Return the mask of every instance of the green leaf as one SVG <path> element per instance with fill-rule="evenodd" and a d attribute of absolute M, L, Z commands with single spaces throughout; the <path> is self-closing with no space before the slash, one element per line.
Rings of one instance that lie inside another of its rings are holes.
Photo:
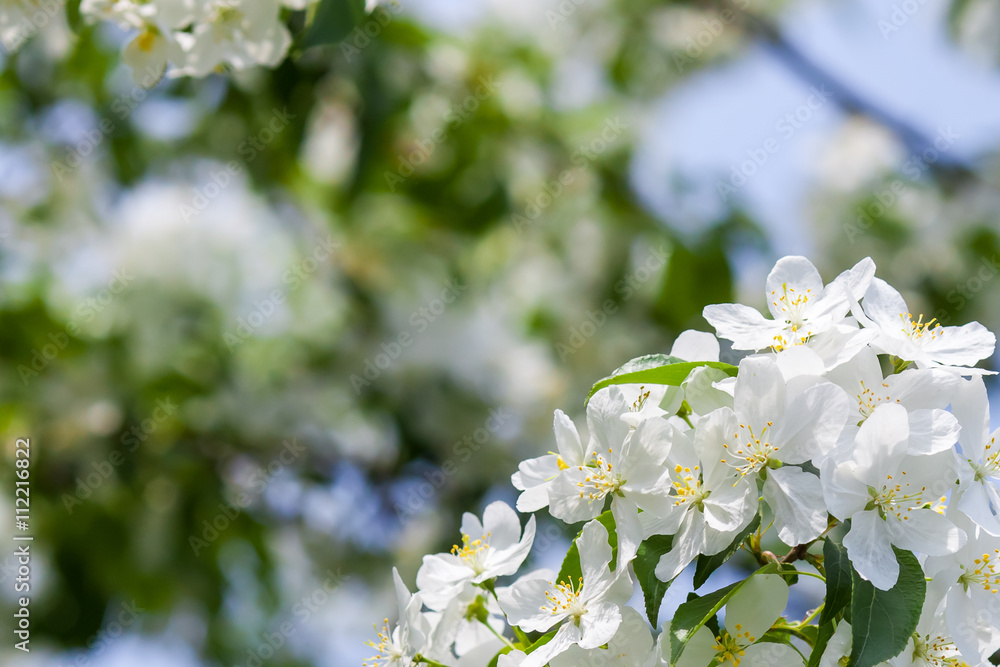
<path fill-rule="evenodd" d="M 556 581 L 576 582 L 582 575 L 579 553 L 575 538 L 564 559 Z M 617 535 L 613 516 L 610 510 L 600 515 L 597 519 L 607 529 L 609 537 L 608 541 L 612 548 L 612 558 L 610 566 L 613 571 L 616 565 L 617 551 Z M 579 539 L 580 532 L 577 536 Z"/>
<path fill-rule="evenodd" d="M 807 667 L 817 667 L 830 639 L 835 632 L 837 616 L 849 607 L 852 595 L 852 568 L 845 549 L 842 545 L 827 537 L 823 547 L 826 582 L 826 591 L 824 607 L 821 613 L 818 631 Z"/>
<path fill-rule="evenodd" d="M 894 587 L 887 591 L 881 591 L 852 571 L 853 587 L 851 610 L 853 641 L 849 667 L 873 667 L 900 654 L 915 630 L 920 617 L 926 592 L 926 583 L 923 572 L 916 557 L 911 553 L 893 547 L 900 569 L 899 579 Z"/>
<path fill-rule="evenodd" d="M 712 574 L 736 553 L 746 538 L 757 530 L 760 524 L 760 518 L 759 513 L 748 526 L 742 531 L 737 536 L 729 546 L 721 552 L 712 556 L 700 555 L 697 560 L 693 583 L 693 588 L 696 590 L 702 586 Z"/>
<path fill-rule="evenodd" d="M 808 662 L 807 667 L 818 667 L 829 642 L 835 631 L 835 626 L 833 623 L 825 624 L 819 626 L 816 639 Z"/>
<path fill-rule="evenodd" d="M 558 628 L 545 634 L 535 641 L 532 645 L 525 649 L 525 653 L 529 654 L 546 644 L 554 637 L 558 629 Z"/>
<path fill-rule="evenodd" d="M 639 545 L 637 556 L 633 562 L 633 569 L 644 595 L 647 618 L 652 626 L 656 627 L 660 607 L 662 599 L 672 582 L 662 582 L 655 576 L 655 569 L 662 555 L 672 550 L 673 536 L 652 536 Z"/>
<path fill-rule="evenodd" d="M 352 32 L 365 19 L 365 0 L 323 0 L 318 7 L 312 24 L 307 31 L 302 44 L 303 48 L 332 44 L 340 41 Z"/>
<path fill-rule="evenodd" d="M 847 608 L 851 601 L 852 589 L 852 567 L 844 547 L 830 539 L 826 539 L 824 545 L 824 564 L 826 580 L 826 595 L 824 608 L 820 617 L 820 625 L 832 623 L 840 612 Z"/>
<path fill-rule="evenodd" d="M 598 390 L 612 385 L 629 384 L 654 384 L 680 386 L 688 376 L 692 370 L 698 367 L 706 366 L 724 371 L 730 376 L 736 376 L 738 368 L 729 364 L 718 362 L 678 362 L 631 372 L 627 372 L 607 377 L 601 380 L 593 386 L 587 398 L 587 403 Z"/>
<path fill-rule="evenodd" d="M 671 655 L 671 666 L 675 665 L 681 656 L 688 642 L 698 630 L 712 619 L 733 595 L 754 576 L 761 574 L 774 574 L 778 572 L 777 564 L 769 563 L 756 571 L 745 580 L 732 584 L 712 593 L 688 601 L 680 605 L 671 622 L 670 629 Z"/>
<path fill-rule="evenodd" d="M 65 10 L 68 25 L 74 34 L 79 34 L 83 27 L 83 21 L 80 10 L 81 0 L 68 0 L 65 4 Z"/>

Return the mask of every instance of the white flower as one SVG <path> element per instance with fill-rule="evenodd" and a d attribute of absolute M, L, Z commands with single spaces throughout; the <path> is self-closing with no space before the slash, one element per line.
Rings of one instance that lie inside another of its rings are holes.
<path fill-rule="evenodd" d="M 655 663 L 657 655 L 654 651 L 654 643 L 650 628 L 641 613 L 630 607 L 621 607 L 622 622 L 613 638 L 608 643 L 607 648 L 583 649 L 578 646 L 572 646 L 565 652 L 553 658 L 550 663 L 550 667 L 576 667 L 604 665 L 611 667 L 625 666 L 630 667 L 652 667 Z"/>
<path fill-rule="evenodd" d="M 826 648 L 819 662 L 819 667 L 842 667 L 849 659 L 852 652 L 853 642 L 852 626 L 846 621 L 842 621 L 838 625 L 833 635 L 829 640 Z M 891 667 L 891 663 L 887 662 L 878 663 L 878 667 Z"/>
<path fill-rule="evenodd" d="M 429 647 L 429 640 L 432 629 L 428 620 L 422 612 L 422 602 L 419 594 L 411 594 L 400 577 L 397 570 L 393 567 L 393 575 L 399 611 L 399 619 L 396 626 L 390 632 L 387 618 L 382 630 L 378 632 L 378 641 L 365 642 L 376 650 L 376 654 L 361 664 L 365 667 L 410 667 L 414 657 Z"/>
<path fill-rule="evenodd" d="M 758 641 L 774 623 L 785 609 L 789 595 L 788 587 L 780 576 L 769 574 L 760 574 L 751 577 L 727 602 L 724 628 L 718 637 L 708 628 L 703 625 L 691 638 L 677 661 L 677 667 L 765 667 L 803 665 L 803 659 L 790 645 Z M 661 649 L 666 664 L 670 664 L 670 642 L 667 638 L 662 640 Z"/>
<path fill-rule="evenodd" d="M 430 609 L 441 610 L 470 583 L 478 584 L 497 577 L 511 575 L 517 572 L 529 553 L 535 534 L 535 518 L 530 517 L 522 535 L 520 522 L 517 513 L 502 501 L 495 501 L 486 507 L 482 522 L 472 513 L 464 513 L 461 530 L 462 538 L 461 544 L 454 546 L 451 552 L 424 556 L 423 563 L 417 575 L 417 584 L 424 602 Z"/>
<path fill-rule="evenodd" d="M 499 656 L 497 667 L 519 667 L 524 664 L 524 662 L 527 656 L 523 651 L 515 650 L 507 654 Z"/>
<path fill-rule="evenodd" d="M 674 535 L 673 548 L 661 557 L 654 571 L 661 581 L 670 581 L 700 554 L 716 554 L 730 544 L 735 534 L 747 526 L 755 516 L 757 508 L 756 487 L 730 467 L 713 458 L 702 462 L 697 453 L 707 449 L 705 442 L 723 438 L 723 414 L 721 410 L 707 416 L 694 432 L 695 443 L 690 442 L 688 434 L 675 431 L 672 445 L 666 461 L 670 485 L 669 494 L 662 496 L 639 516 L 644 536 L 659 534 Z"/>
<path fill-rule="evenodd" d="M 864 326 L 874 328 L 878 334 L 871 345 L 878 351 L 915 363 L 922 368 L 940 366 L 953 368 L 971 366 L 992 355 L 996 344 L 996 337 L 977 321 L 960 327 L 938 325 L 934 318 L 925 322 L 922 315 L 914 318 L 899 292 L 880 279 L 873 279 L 865 295 L 861 310 L 855 308 L 855 315 Z M 976 372 L 968 368 L 960 368 L 963 373 Z"/>
<path fill-rule="evenodd" d="M 716 386 L 717 382 L 728 380 L 729 376 L 722 370 L 702 366 L 693 369 L 679 387 L 664 387 L 665 395 L 659 404 L 667 416 L 674 416 L 686 400 L 692 413 L 686 417 L 697 421 L 698 417 L 722 406 L 731 406 L 732 402 L 731 394 Z M 691 330 L 687 330 L 678 335 L 670 351 L 670 356 L 689 362 L 719 362 L 720 350 L 718 339 L 712 334 Z M 680 421 L 675 418 L 670 421 Z"/>
<path fill-rule="evenodd" d="M 0 0 L 0 40 L 8 53 L 14 53 L 32 36 L 40 29 L 32 20 L 32 16 L 43 9 L 42 0 Z"/>
<path fill-rule="evenodd" d="M 934 589 L 933 584 L 928 588 L 921 616 L 916 629 L 901 654 L 888 661 L 894 667 L 971 667 L 967 661 L 971 656 L 963 656 L 956 644 L 947 626 L 946 613 L 941 613 L 943 602 L 940 589 Z M 976 662 L 981 665 L 990 665 L 988 661 Z"/>
<path fill-rule="evenodd" d="M 549 504 L 549 488 L 554 480 L 564 471 L 584 464 L 585 450 L 575 425 L 565 413 L 557 409 L 554 416 L 553 428 L 558 452 L 520 462 L 518 471 L 512 475 L 511 480 L 514 487 L 522 491 L 516 505 L 518 511 L 528 513 L 544 508 Z M 592 419 L 588 410 L 588 422 Z"/>
<path fill-rule="evenodd" d="M 608 643 L 614 636 L 622 620 L 621 607 L 632 595 L 633 585 L 627 568 L 618 568 L 613 572 L 609 569 L 612 553 L 608 541 L 608 532 L 600 522 L 592 521 L 585 526 L 576 542 L 580 556 L 582 577 L 577 581 L 550 581 L 537 577 L 524 577 L 508 588 L 498 591 L 499 602 L 510 623 L 526 632 L 545 632 L 556 625 L 560 626 L 551 640 L 531 653 L 521 664 L 525 667 L 541 667 L 574 645 L 587 649 L 594 649 Z"/>
<path fill-rule="evenodd" d="M 635 556 L 641 537 L 637 510 L 646 508 L 667 492 L 666 470 L 661 466 L 669 449 L 669 424 L 661 418 L 643 420 L 634 430 L 621 417 L 629 409 L 620 387 L 612 386 L 595 394 L 588 407 L 588 422 L 592 436 L 583 463 L 558 475 L 549 488 L 549 510 L 553 516 L 567 523 L 575 523 L 596 518 L 604 509 L 606 498 L 611 497 L 611 510 L 615 518 L 619 544 L 619 562 L 627 563 Z"/>
<path fill-rule="evenodd" d="M 885 404 L 898 404 L 907 409 L 909 426 L 909 453 L 914 454 L 930 454 L 948 450 L 954 446 L 960 429 L 957 420 L 944 409 L 951 403 L 961 379 L 957 374 L 938 369 L 911 369 L 884 377 L 876 353 L 867 347 L 850 361 L 829 372 L 825 377 L 843 388 L 852 399 L 853 413 L 848 421 L 859 424 L 869 417 L 877 406 Z"/>
<path fill-rule="evenodd" d="M 205 76 L 226 63 L 239 71 L 256 65 L 274 67 L 283 59 L 291 42 L 291 35 L 280 19 L 280 6 L 277 0 L 215 0 L 207 5 L 207 15 L 196 23 L 191 33 L 176 33 L 176 38 L 183 51 L 183 62 L 174 73 L 178 75 Z"/>
<path fill-rule="evenodd" d="M 435 649 L 432 653 L 440 653 L 453 646 L 455 655 L 473 661 L 479 656 L 487 655 L 480 663 L 487 663 L 505 644 L 496 636 L 502 635 L 506 628 L 506 623 L 498 604 L 494 598 L 486 595 L 483 589 L 467 583 L 441 612 L 430 612 L 424 615 L 432 619 L 433 632 L 430 643 Z"/>
<path fill-rule="evenodd" d="M 906 410 L 897 404 L 878 406 L 856 433 L 853 459 L 841 462 L 830 459 L 823 471 L 824 493 L 830 512 L 841 521 L 851 520 L 851 528 L 843 541 L 849 557 L 859 575 L 880 589 L 887 590 L 895 584 L 899 574 L 898 562 L 891 547 L 940 556 L 956 552 L 965 543 L 966 535 L 941 513 L 948 492 L 956 488 L 955 454 L 950 450 L 939 454 L 916 456 L 908 454 L 908 416 Z"/>
<path fill-rule="evenodd" d="M 779 539 L 791 546 L 808 542 L 819 536 L 828 526 L 828 516 L 819 480 L 815 475 L 795 466 L 812 461 L 820 462 L 835 445 L 847 420 L 849 401 L 843 390 L 831 383 L 825 382 L 799 387 L 806 380 L 796 381 L 787 391 L 783 376 L 774 360 L 766 357 L 751 357 L 741 361 L 734 394 L 734 409 L 720 408 L 721 440 L 708 441 L 702 457 L 706 464 L 713 458 L 753 481 L 747 491 L 747 502 L 752 502 L 757 492 L 756 479 L 763 479 L 763 497 L 774 512 Z"/>
<path fill-rule="evenodd" d="M 927 559 L 924 569 L 927 575 L 933 578 L 933 588 L 946 604 L 944 615 L 948 629 L 956 646 L 967 659 L 987 664 L 989 659 L 1000 647 L 1000 537 L 990 535 L 978 528 L 967 519 L 956 517 L 956 523 L 969 534 L 969 541 L 955 555 Z"/>
<path fill-rule="evenodd" d="M 863 293 L 874 274 L 875 267 L 870 258 L 864 259 L 825 288 L 819 273 L 808 259 L 798 256 L 788 256 L 779 260 L 766 279 L 767 305 L 774 319 L 766 319 L 757 310 L 741 304 L 722 304 L 706 306 L 703 312 L 705 319 L 715 327 L 719 337 L 731 340 L 735 349 L 760 350 L 770 348 L 777 352 L 807 344 L 817 336 L 834 331 L 850 311 L 852 299 Z"/>
<path fill-rule="evenodd" d="M 1000 429 L 990 433 L 990 413 L 987 392 L 981 378 L 975 377 L 968 381 L 963 381 L 957 393 L 952 410 L 962 425 L 959 441 L 961 445 L 963 463 L 960 467 L 963 480 L 962 490 L 955 504 L 958 510 L 965 514 L 992 535 L 1000 535 L 1000 492 L 997 485 L 1000 481 Z"/>

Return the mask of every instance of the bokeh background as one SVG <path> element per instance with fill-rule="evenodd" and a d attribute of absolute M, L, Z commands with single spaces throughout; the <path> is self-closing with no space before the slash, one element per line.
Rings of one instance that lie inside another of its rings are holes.
<path fill-rule="evenodd" d="M 422 554 L 446 549 L 456 540 L 460 513 L 515 496 L 508 479 L 519 460 L 552 449 L 551 412 L 560 407 L 582 422 L 584 397 L 591 384 L 631 357 L 666 350 L 684 328 L 704 328 L 703 305 L 736 300 L 763 308 L 763 279 L 776 257 L 808 255 L 828 279 L 867 255 L 918 311 L 952 325 L 974 320 L 1000 330 L 1000 205 L 997 152 L 1000 142 L 1000 6 L 989 0 L 839 0 L 694 2 L 654 0 L 406 0 L 336 46 L 299 51 L 280 67 L 137 88 L 117 55 L 125 36 L 106 26 L 75 31 L 56 19 L 16 55 L 0 57 L 0 430 L 3 486 L 12 490 L 14 439 L 32 438 L 33 632 L 30 656 L 0 645 L 0 664 L 26 666 L 355 666 L 370 653 L 371 624 L 395 613 L 389 571 L 394 564 L 411 585 Z M 557 564 L 568 538 L 543 512 L 533 565 Z M 13 603 L 14 559 L 0 549 L 0 604 L 7 628 Z M 12 491 L 0 494 L 0 542 L 12 545 Z M 662 614 L 666 619 L 689 590 L 690 576 L 670 589 Z"/>

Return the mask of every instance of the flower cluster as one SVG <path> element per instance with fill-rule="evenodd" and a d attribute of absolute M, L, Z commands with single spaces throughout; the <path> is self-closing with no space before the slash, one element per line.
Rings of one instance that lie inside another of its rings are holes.
<path fill-rule="evenodd" d="M 240 70 L 259 65 L 274 68 L 284 59 L 293 42 L 283 14 L 290 10 L 312 10 L 320 0 L 81 0 L 79 14 L 87 21 L 112 23 L 129 32 L 131 37 L 123 52 L 123 60 L 132 67 L 136 83 L 150 88 L 162 77 L 171 64 L 171 75 L 201 77 L 225 67 Z M 27 27 L 37 27 L 38 17 L 48 16 L 41 0 L 11 0 L 0 4 L 0 38 L 9 50 L 20 42 Z M 374 9 L 375 1 L 367 0 L 366 10 Z"/>
<path fill-rule="evenodd" d="M 737 303 L 709 306 L 703 313 L 718 335 L 689 331 L 678 338 L 669 354 L 636 359 L 596 385 L 587 407 L 585 438 L 565 412 L 555 411 L 555 451 L 521 463 L 511 482 L 520 492 L 516 510 L 528 514 L 543 510 L 566 524 L 584 523 L 559 572 L 529 571 L 503 586 L 496 579 L 517 574 L 529 554 L 535 532 L 534 515 L 522 527 L 516 511 L 501 501 L 488 505 L 482 520 L 466 513 L 459 542 L 450 553 L 425 556 L 412 596 L 396 575 L 400 609 L 396 630 L 383 630 L 368 665 L 630 666 L 787 665 L 986 665 L 1000 645 L 1000 431 L 991 432 L 984 370 L 973 367 L 994 352 L 995 337 L 978 323 L 949 328 L 912 314 L 899 293 L 875 275 L 875 264 L 868 258 L 826 285 L 813 265 L 803 257 L 782 258 L 767 277 L 766 296 L 771 318 Z M 742 548 L 760 567 L 738 584 L 689 599 L 657 633 L 657 613 L 666 585 L 696 562 L 695 586 Z M 804 576 L 824 579 L 828 592 L 822 606 L 802 620 L 783 619 L 791 585 Z M 729 341 L 739 365 L 720 363 L 720 338 Z M 639 584 L 649 619 L 628 605 Z"/>

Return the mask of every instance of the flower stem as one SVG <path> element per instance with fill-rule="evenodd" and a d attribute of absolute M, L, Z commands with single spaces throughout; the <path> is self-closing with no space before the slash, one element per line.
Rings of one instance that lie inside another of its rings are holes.
<path fill-rule="evenodd" d="M 449 667 L 442 663 L 432 660 L 421 655 L 418 654 L 414 656 L 413 661 L 418 664 L 426 664 L 432 667 Z"/>
<path fill-rule="evenodd" d="M 507 646 L 512 649 L 512 650 L 516 648 L 508 639 L 500 633 L 494 628 L 485 620 L 479 619 L 481 623 L 485 626 L 497 637 Z"/>

